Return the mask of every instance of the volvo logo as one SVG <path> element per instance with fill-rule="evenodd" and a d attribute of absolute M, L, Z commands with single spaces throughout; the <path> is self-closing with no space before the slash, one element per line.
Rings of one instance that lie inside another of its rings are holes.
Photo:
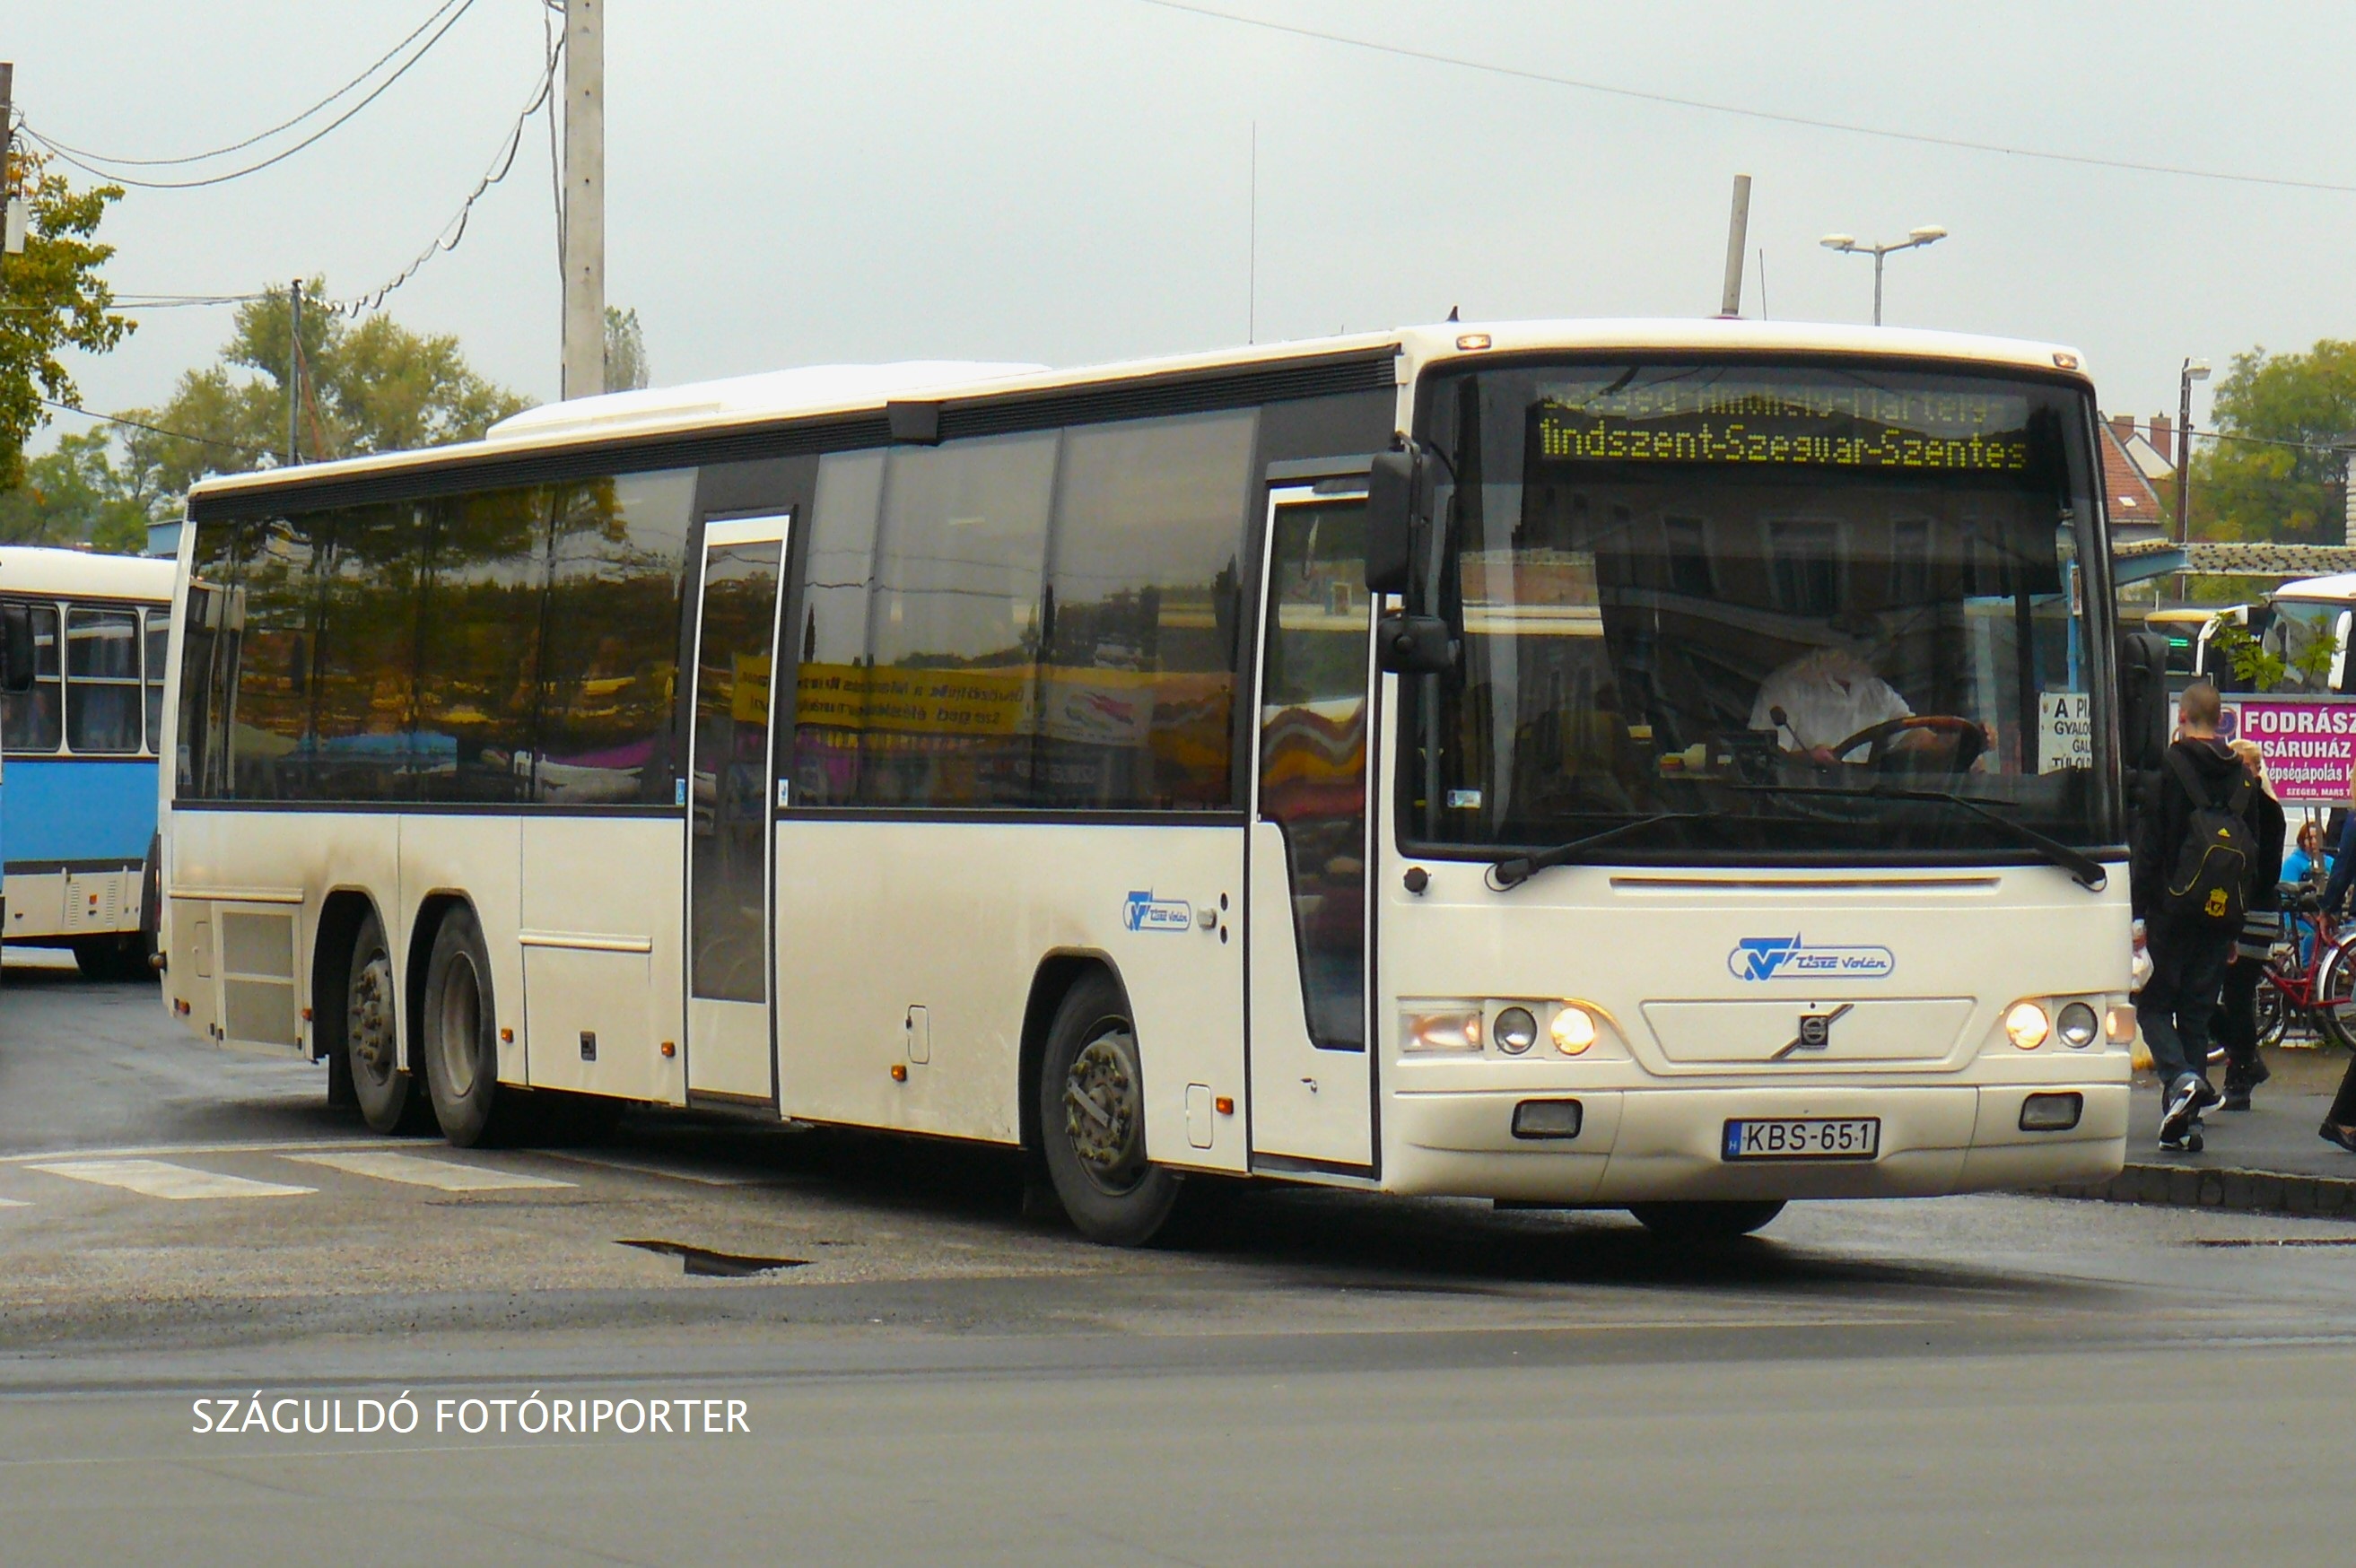
<path fill-rule="evenodd" d="M 1845 1003 L 1826 1013 L 1803 1013 L 1798 1019 L 1798 1031 L 1794 1038 L 1769 1059 L 1782 1061 L 1801 1051 L 1822 1051 L 1829 1047 L 1831 1025 L 1853 1008 L 1854 1003 Z"/>

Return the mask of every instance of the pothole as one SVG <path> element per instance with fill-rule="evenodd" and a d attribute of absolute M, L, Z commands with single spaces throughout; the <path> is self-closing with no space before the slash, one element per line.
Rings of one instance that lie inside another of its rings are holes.
<path fill-rule="evenodd" d="M 725 1253 L 665 1240 L 645 1239 L 620 1239 L 617 1243 L 681 1259 L 684 1275 L 731 1277 L 751 1276 L 806 1264 L 809 1260 L 787 1257 L 771 1257 Z"/>

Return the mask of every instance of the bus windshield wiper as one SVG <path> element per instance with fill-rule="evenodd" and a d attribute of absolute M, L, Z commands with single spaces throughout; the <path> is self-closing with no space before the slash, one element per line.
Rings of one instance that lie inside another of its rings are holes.
<path fill-rule="evenodd" d="M 1806 785 L 1755 784 L 1734 786 L 1738 792 L 1807 797 L 1891 800 L 1947 805 L 1962 809 L 1999 828 L 2020 846 L 2037 851 L 2051 862 L 2069 871 L 2073 880 L 2092 891 L 2100 892 L 2107 886 L 2107 874 L 2100 863 L 2085 854 L 1969 796 L 1949 791 L 1876 787 L 1860 790 Z"/>
<path fill-rule="evenodd" d="M 1493 862 L 1491 876 L 1493 885 L 1502 891 L 1519 885 L 1539 871 L 1577 860 L 1589 849 L 1657 825 L 1676 821 L 1699 820 L 1714 814 L 1698 811 L 1661 812 L 1631 819 L 1535 853 L 1505 857 Z"/>

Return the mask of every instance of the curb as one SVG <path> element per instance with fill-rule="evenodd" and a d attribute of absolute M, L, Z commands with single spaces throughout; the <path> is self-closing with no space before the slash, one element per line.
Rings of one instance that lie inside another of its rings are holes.
<path fill-rule="evenodd" d="M 2109 1182 L 2057 1186 L 2047 1190 L 2058 1197 L 2114 1202 L 2356 1219 L 2356 1179 L 2293 1174 L 2243 1168 L 2129 1163 Z"/>

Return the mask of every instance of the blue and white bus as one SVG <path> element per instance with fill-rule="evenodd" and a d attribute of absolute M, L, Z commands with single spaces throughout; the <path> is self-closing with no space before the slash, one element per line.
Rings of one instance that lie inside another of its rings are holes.
<path fill-rule="evenodd" d="M 119 979 L 145 974 L 152 924 L 143 874 L 155 836 L 158 793 L 156 761 L 174 562 L 48 548 L 0 548 L 0 604 L 23 608 L 33 653 L 31 680 L 0 699 L 0 747 L 5 756 L 5 790 L 0 790 L 0 856 L 5 856 L 5 941 L 14 944 L 71 948 L 85 976 Z"/>

